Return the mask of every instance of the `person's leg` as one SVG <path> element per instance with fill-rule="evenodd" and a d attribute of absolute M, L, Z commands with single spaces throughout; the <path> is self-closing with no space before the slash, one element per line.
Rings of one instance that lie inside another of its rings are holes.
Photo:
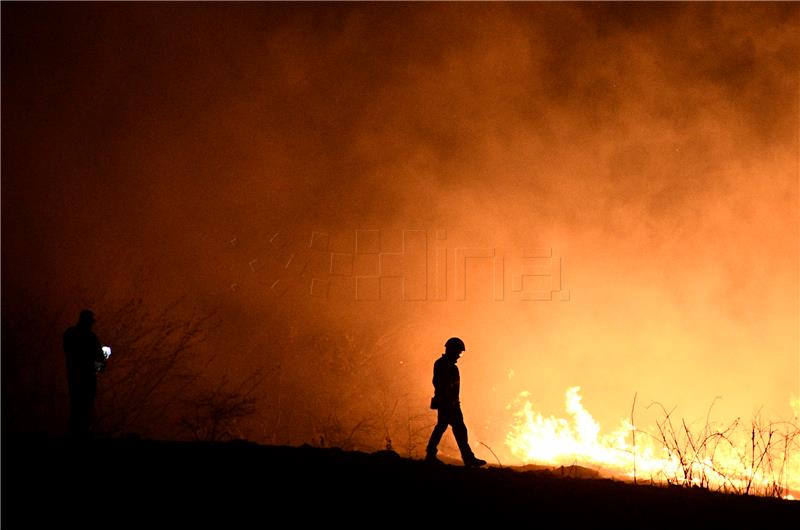
<path fill-rule="evenodd" d="M 470 467 L 477 467 L 485 465 L 486 461 L 475 457 L 469 445 L 467 429 L 463 419 L 463 415 L 459 406 L 453 415 L 451 423 L 455 437 L 459 447 L 464 465 Z"/>
<path fill-rule="evenodd" d="M 71 393 L 69 401 L 69 417 L 68 434 L 75 437 L 80 429 L 79 408 L 78 397 Z"/>
<path fill-rule="evenodd" d="M 83 438 L 89 435 L 92 402 L 84 393 L 76 392 L 71 396 L 70 403 L 70 414 L 69 427 L 70 435 L 77 438 Z"/>
<path fill-rule="evenodd" d="M 449 415 L 446 410 L 442 408 L 438 409 L 437 421 L 430 438 L 426 449 L 427 457 L 432 459 L 436 457 L 438 445 L 449 424 Z"/>
<path fill-rule="evenodd" d="M 96 393 L 96 386 L 92 380 L 82 380 L 77 378 L 70 382 L 70 414 L 69 427 L 70 435 L 77 438 L 87 438 L 90 434 L 94 400 Z"/>
<path fill-rule="evenodd" d="M 97 383 L 95 377 L 92 377 L 88 386 L 87 385 L 86 408 L 86 413 L 85 422 L 87 435 L 91 436 L 93 432 L 92 428 L 94 404 L 97 393 Z"/>
<path fill-rule="evenodd" d="M 468 443 L 468 434 L 466 426 L 463 419 L 463 415 L 459 407 L 458 409 L 453 412 L 451 419 L 451 423 L 454 435 L 460 451 L 463 460 L 465 464 L 468 464 L 475 459 L 474 455 Z"/>

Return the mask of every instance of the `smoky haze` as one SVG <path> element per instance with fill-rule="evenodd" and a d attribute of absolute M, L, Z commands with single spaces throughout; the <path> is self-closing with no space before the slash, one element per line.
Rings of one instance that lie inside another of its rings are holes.
<path fill-rule="evenodd" d="M 80 308 L 141 295 L 155 308 L 182 296 L 187 305 L 214 312 L 215 322 L 196 354 L 196 368 L 210 378 L 242 379 L 261 369 L 258 410 L 242 434 L 260 441 L 299 443 L 366 425 L 363 445 L 411 444 L 410 425 L 428 435 L 431 366 L 448 336 L 461 336 L 468 346 L 462 361 L 462 401 L 471 436 L 501 450 L 509 418 L 506 406 L 523 389 L 546 414 L 561 414 L 564 389 L 580 384 L 586 406 L 604 426 L 628 414 L 633 394 L 674 406 L 686 417 L 702 416 L 715 396 L 720 415 L 748 417 L 757 408 L 785 417 L 800 382 L 798 322 L 798 59 L 800 51 L 800 7 L 791 4 L 613 5 L 584 4 L 440 5 L 31 5 L 3 5 L 2 70 L 2 269 L 4 318 L 36 305 L 43 311 L 64 311 L 57 327 L 69 326 Z M 376 275 L 376 255 L 354 256 L 357 230 L 380 234 L 376 252 L 403 253 L 403 231 L 423 231 L 425 271 L 398 262 L 407 283 L 386 277 L 378 300 L 358 300 L 356 275 Z M 561 264 L 561 287 L 549 301 L 522 301 L 513 279 L 523 248 L 547 248 Z M 506 258 L 502 301 L 495 300 L 490 259 L 474 259 L 467 265 L 466 300 L 458 300 L 456 248 L 490 249 Z M 448 248 L 447 289 L 437 288 L 437 249 Z M 402 298 L 417 287 L 428 300 Z M 103 338 L 102 304 L 97 333 Z"/>

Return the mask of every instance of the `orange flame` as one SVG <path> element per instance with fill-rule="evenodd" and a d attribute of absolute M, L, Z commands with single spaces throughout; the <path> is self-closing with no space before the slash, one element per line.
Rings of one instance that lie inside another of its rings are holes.
<path fill-rule="evenodd" d="M 683 421 L 677 429 L 667 413 L 656 429 L 648 431 L 635 428 L 628 419 L 622 419 L 618 427 L 608 434 L 602 434 L 600 425 L 583 406 L 580 387 L 569 387 L 566 392 L 566 409 L 569 419 L 544 416 L 534 410 L 527 392 L 522 392 L 514 404 L 508 406 L 515 419 L 505 441 L 512 454 L 524 462 L 555 465 L 574 464 L 595 465 L 614 475 L 656 483 L 691 485 L 724 491 L 770 495 L 794 498 L 800 489 L 800 429 L 795 422 L 766 423 L 756 420 L 748 429 L 736 422 L 722 429 L 708 424 L 699 432 L 693 432 Z"/>

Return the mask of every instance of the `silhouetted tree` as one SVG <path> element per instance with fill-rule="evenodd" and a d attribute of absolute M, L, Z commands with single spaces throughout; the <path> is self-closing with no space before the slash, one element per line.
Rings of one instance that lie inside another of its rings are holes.
<path fill-rule="evenodd" d="M 216 441 L 243 437 L 240 425 L 241 420 L 254 416 L 258 399 L 256 393 L 264 379 L 260 372 L 256 372 L 234 387 L 225 376 L 218 382 L 206 382 L 190 396 L 183 400 L 185 410 L 180 421 L 181 425 L 195 441 Z"/>
<path fill-rule="evenodd" d="M 104 322 L 102 339 L 113 346 L 113 355 L 99 384 L 97 426 L 104 432 L 111 435 L 132 432 L 148 435 L 152 433 L 169 434 L 179 417 L 182 401 L 196 382 L 202 369 L 211 359 L 210 355 L 205 359 L 200 358 L 196 349 L 205 341 L 205 334 L 213 316 L 193 308 L 186 308 L 181 300 L 174 302 L 156 312 L 150 312 L 140 297 L 127 301 L 102 316 Z"/>
<path fill-rule="evenodd" d="M 128 432 L 165 437 L 175 434 L 183 398 L 189 391 L 212 356 L 199 351 L 199 346 L 204 342 L 206 329 L 212 323 L 212 314 L 191 307 L 181 300 L 154 310 L 140 298 L 106 299 L 79 293 L 73 297 L 79 307 L 89 300 L 98 318 L 97 333 L 103 343 L 112 346 L 113 353 L 104 373 L 99 376 L 93 428 L 96 433 L 115 435 Z M 3 431 L 35 431 L 59 434 L 66 430 L 68 405 L 65 359 L 60 339 L 65 328 L 74 323 L 74 308 L 54 307 L 42 298 L 32 298 L 23 304 L 17 303 L 16 311 L 2 311 Z"/>

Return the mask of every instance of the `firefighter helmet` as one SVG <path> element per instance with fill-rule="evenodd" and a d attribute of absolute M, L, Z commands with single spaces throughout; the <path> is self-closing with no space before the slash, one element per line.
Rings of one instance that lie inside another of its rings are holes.
<path fill-rule="evenodd" d="M 446 350 L 453 351 L 465 351 L 465 344 L 461 339 L 456 337 L 452 337 L 446 341 L 445 346 Z"/>

